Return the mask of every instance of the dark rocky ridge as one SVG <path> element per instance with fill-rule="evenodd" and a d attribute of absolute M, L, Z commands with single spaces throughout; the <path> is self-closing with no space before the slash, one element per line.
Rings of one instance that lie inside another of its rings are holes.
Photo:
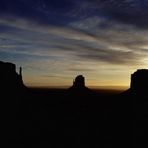
<path fill-rule="evenodd" d="M 137 69 L 137 71 L 136 71 L 132 74 L 131 75 L 130 88 L 122 93 L 121 92 L 121 96 L 126 97 L 126 98 L 131 97 L 129 98 L 134 97 L 135 99 L 133 100 L 142 100 L 142 98 L 147 98 L 148 96 L 148 69 Z"/>
<path fill-rule="evenodd" d="M 135 93 L 143 95 L 146 94 L 148 91 L 148 69 L 140 69 L 138 70 L 131 75 L 131 79 L 130 90 L 133 92 L 137 92 Z"/>
<path fill-rule="evenodd" d="M 25 85 L 23 84 L 22 73 L 22 68 L 20 67 L 19 75 L 16 71 L 16 65 L 12 63 L 4 62 L 0 61 L 0 70 L 1 68 L 0 77 L 0 84 L 1 82 L 0 86 L 1 90 L 5 92 L 6 90 L 9 94 L 9 92 L 13 92 L 20 91 L 25 88 Z"/>

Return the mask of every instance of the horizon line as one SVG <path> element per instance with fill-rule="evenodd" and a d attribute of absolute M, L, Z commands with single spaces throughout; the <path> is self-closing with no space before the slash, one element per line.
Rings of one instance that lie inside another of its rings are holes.
<path fill-rule="evenodd" d="M 128 85 L 124 86 L 126 85 L 108 85 L 98 86 L 94 86 L 90 85 L 92 86 L 85 86 L 91 89 L 111 89 L 116 90 L 114 89 L 118 90 L 122 90 L 127 89 L 130 87 Z M 60 86 L 56 85 L 57 86 L 45 86 L 41 85 L 43 86 L 35 85 L 25 85 L 29 88 L 43 88 L 47 89 L 45 88 L 49 89 L 47 88 L 52 89 L 67 89 L 71 87 L 72 86 L 67 85 L 63 86 L 65 85 Z"/>

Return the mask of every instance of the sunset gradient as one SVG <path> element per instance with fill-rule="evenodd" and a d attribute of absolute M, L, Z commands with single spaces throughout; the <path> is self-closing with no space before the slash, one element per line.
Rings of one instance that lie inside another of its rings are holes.
<path fill-rule="evenodd" d="M 17 67 L 22 66 L 23 70 L 23 77 L 24 83 L 28 86 L 43 86 L 56 87 L 71 86 L 74 76 L 81 74 L 85 76 L 86 80 L 86 85 L 91 87 L 104 86 L 124 86 L 128 87 L 130 82 L 130 75 L 137 69 L 148 68 L 148 0 L 107 0 L 109 1 L 95 0 L 91 1 L 87 0 L 71 1 L 73 0 L 50 0 L 0 0 L 0 60 L 15 63 Z"/>

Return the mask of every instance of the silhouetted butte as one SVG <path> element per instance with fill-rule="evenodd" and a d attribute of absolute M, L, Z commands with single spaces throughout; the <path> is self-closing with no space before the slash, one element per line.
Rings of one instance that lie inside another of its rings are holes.
<path fill-rule="evenodd" d="M 85 77 L 83 75 L 80 75 L 76 76 L 77 77 L 73 80 L 73 84 L 69 89 L 70 91 L 74 93 L 83 94 L 91 92 L 91 90 L 85 86 Z"/>
<path fill-rule="evenodd" d="M 138 70 L 131 75 L 131 78 L 130 91 L 134 93 L 135 94 L 143 96 L 148 94 L 148 69 L 140 69 Z"/>
<path fill-rule="evenodd" d="M 0 87 L 3 92 L 8 92 L 9 95 L 9 92 L 13 92 L 13 93 L 21 91 L 24 87 L 25 89 L 25 85 L 23 84 L 22 75 L 22 68 L 20 67 L 19 75 L 16 71 L 16 67 L 15 64 L 11 63 L 5 62 L 0 61 L 0 70 L 1 68 L 0 77 L 0 83 L 1 83 Z"/>

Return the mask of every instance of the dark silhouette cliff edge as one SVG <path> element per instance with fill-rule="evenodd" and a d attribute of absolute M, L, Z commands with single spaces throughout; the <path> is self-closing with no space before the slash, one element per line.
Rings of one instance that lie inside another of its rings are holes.
<path fill-rule="evenodd" d="M 143 97 L 148 97 L 148 69 L 139 69 L 132 74 L 131 75 L 130 88 L 126 91 L 121 94 L 125 95 L 130 95 L 134 97 L 140 97 L 145 98 Z"/>
<path fill-rule="evenodd" d="M 22 75 L 22 69 L 20 66 L 19 75 L 16 71 L 16 65 L 12 63 L 4 62 L 0 61 L 0 70 L 1 68 L 0 77 L 0 86 L 1 92 L 3 92 L 9 94 L 9 92 L 16 93 L 18 93 L 24 90 L 26 87 L 23 82 Z"/>
<path fill-rule="evenodd" d="M 148 69 L 140 69 L 138 70 L 131 75 L 131 80 L 130 89 L 133 93 L 137 93 L 139 95 L 148 95 Z"/>

